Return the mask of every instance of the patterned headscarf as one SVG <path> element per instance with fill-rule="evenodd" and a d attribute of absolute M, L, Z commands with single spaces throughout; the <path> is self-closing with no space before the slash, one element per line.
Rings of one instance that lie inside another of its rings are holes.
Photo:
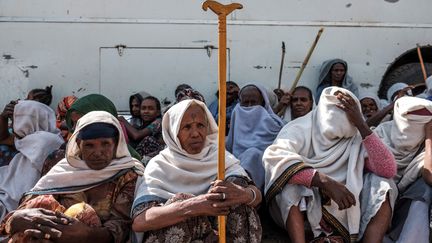
<path fill-rule="evenodd" d="M 71 108 L 72 104 L 78 99 L 76 96 L 72 95 L 70 96 L 63 97 L 63 98 L 58 104 L 56 112 L 56 122 L 57 128 L 60 128 L 61 122 L 65 119 L 67 111 Z"/>

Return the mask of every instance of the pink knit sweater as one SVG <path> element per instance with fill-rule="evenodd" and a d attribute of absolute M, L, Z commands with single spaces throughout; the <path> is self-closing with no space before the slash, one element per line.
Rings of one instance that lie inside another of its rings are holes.
<path fill-rule="evenodd" d="M 365 160 L 365 169 L 379 176 L 387 178 L 391 178 L 395 176 L 397 171 L 397 166 L 393 155 L 391 152 L 375 133 L 372 133 L 363 140 L 363 144 L 367 152 L 368 156 Z M 290 179 L 288 183 L 293 184 L 303 185 L 309 187 L 311 186 L 312 179 L 316 171 L 315 169 L 306 169 L 299 172 Z"/>

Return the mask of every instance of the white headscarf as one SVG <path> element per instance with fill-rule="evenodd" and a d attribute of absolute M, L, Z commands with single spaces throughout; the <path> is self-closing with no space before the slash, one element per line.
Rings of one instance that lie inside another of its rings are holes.
<path fill-rule="evenodd" d="M 163 117 L 162 126 L 163 139 L 168 147 L 162 151 L 158 155 L 151 159 L 147 166 L 143 177 L 143 181 L 137 190 L 134 205 L 137 205 L 143 202 L 156 199 L 167 200 L 177 193 L 190 193 L 196 195 L 206 193 L 209 188 L 212 181 L 216 180 L 217 176 L 218 158 L 218 149 L 217 142 L 218 128 L 211 114 L 203 102 L 197 100 L 189 99 L 180 102 L 171 107 Z M 194 154 L 190 154 L 182 148 L 178 135 L 180 128 L 180 124 L 187 109 L 193 105 L 198 105 L 204 110 L 209 126 L 209 132 L 206 138 L 204 147 L 200 153 Z M 238 160 L 231 154 L 225 150 L 225 159 L 226 177 L 234 175 L 243 176 L 248 176 L 240 165 Z"/>
<path fill-rule="evenodd" d="M 401 191 L 417 179 L 423 166 L 424 154 L 424 150 L 420 151 L 416 157 L 416 154 L 423 143 L 425 138 L 424 125 L 432 120 L 432 116 L 410 114 L 410 112 L 425 108 L 432 113 L 432 102 L 425 99 L 414 97 L 405 96 L 400 98 L 395 102 L 393 120 L 381 124 L 374 130 L 392 152 L 397 163 L 398 172 L 395 178 Z"/>
<path fill-rule="evenodd" d="M 13 131 L 21 138 L 15 138 L 15 146 L 19 153 L 15 155 L 8 166 L 0 167 L 0 221 L 7 212 L 16 209 L 22 195 L 33 187 L 39 179 L 44 162 L 50 153 L 59 148 L 65 142 L 60 135 L 60 131 L 56 127 L 56 121 L 55 112 L 49 107 L 39 102 L 27 100 L 23 100 L 18 102 L 14 109 L 13 118 Z"/>
<path fill-rule="evenodd" d="M 330 87 L 323 90 L 318 105 L 312 112 L 289 123 L 282 129 L 275 141 L 265 152 L 263 158 L 266 173 L 265 184 L 266 199 L 271 200 L 285 186 L 288 181 L 282 179 L 299 165 L 309 166 L 345 185 L 353 193 L 358 203 L 360 193 L 363 186 L 363 178 L 364 160 L 366 156 L 366 151 L 362 144 L 362 138 L 356 127 L 349 121 L 345 113 L 335 105 L 340 103 L 335 95 L 338 90 L 353 97 L 360 110 L 360 103 L 350 91 L 336 87 Z M 352 234 L 359 234 L 360 216 L 360 203 L 341 212 L 333 201 L 330 206 L 323 206 Z M 308 207 L 313 209 L 307 213 L 315 216 L 307 217 L 318 219 L 317 222 L 310 222 L 313 229 L 319 229 L 319 218 L 315 215 L 321 215 L 321 205 L 316 205 L 319 201 L 313 200 Z"/>
<path fill-rule="evenodd" d="M 370 99 L 374 100 L 375 103 L 378 109 L 378 111 L 382 109 L 383 108 L 382 105 L 383 104 L 377 95 L 371 92 L 367 91 L 360 91 L 359 95 L 358 100 L 361 101 L 366 98 L 370 98 Z"/>
<path fill-rule="evenodd" d="M 393 102 L 392 97 L 395 93 L 409 86 L 405 83 L 404 83 L 399 82 L 394 84 L 388 89 L 387 94 L 387 100 L 389 103 Z"/>
<path fill-rule="evenodd" d="M 49 191 L 50 194 L 60 194 L 84 191 L 96 186 L 110 179 L 125 169 L 134 169 L 138 174 L 142 174 L 144 169 L 143 165 L 137 160 L 132 158 L 128 150 L 121 126 L 118 120 L 108 112 L 102 111 L 94 111 L 88 113 L 79 119 L 75 130 L 68 143 L 66 150 L 66 157 L 56 165 L 43 177 L 38 182 L 31 192 L 38 193 L 37 191 Z M 114 125 L 117 129 L 119 133 L 117 148 L 114 158 L 106 168 L 99 170 L 90 169 L 80 156 L 80 149 L 77 142 L 77 137 L 80 131 L 88 125 L 100 122 Z"/>

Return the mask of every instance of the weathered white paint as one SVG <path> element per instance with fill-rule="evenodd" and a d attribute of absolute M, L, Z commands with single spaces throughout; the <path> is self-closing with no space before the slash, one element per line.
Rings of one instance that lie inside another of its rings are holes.
<path fill-rule="evenodd" d="M 166 97 L 172 99 L 174 86 L 187 80 L 204 94 L 209 102 L 214 99 L 216 70 L 216 50 L 213 51 L 212 67 L 203 65 L 201 57 L 207 58 L 203 47 L 207 45 L 217 46 L 216 15 L 201 10 L 200 1 L 188 0 L 168 0 L 160 1 L 138 0 L 119 1 L 109 0 L 40 0 L 36 1 L 22 0 L 1 0 L 0 7 L 0 55 L 9 54 L 29 65 L 35 65 L 39 68 L 29 70 L 29 86 L 20 86 L 20 90 L 2 88 L 8 85 L 7 80 L 11 80 L 10 74 L 0 76 L 0 108 L 9 100 L 9 96 L 23 98 L 23 90 L 54 84 L 54 104 L 63 96 L 73 93 L 78 96 L 100 91 L 109 96 L 127 100 L 132 91 L 146 90 L 162 99 Z M 395 3 L 379 0 L 348 1 L 332 0 L 321 1 L 287 0 L 262 1 L 254 0 L 243 0 L 244 9 L 230 16 L 228 23 L 228 46 L 230 50 L 230 78 L 241 85 L 253 81 L 262 83 L 273 89 L 277 85 L 280 57 L 281 42 L 285 41 L 287 48 L 283 78 L 283 86 L 288 89 L 320 26 L 327 27 L 299 83 L 315 89 L 320 65 L 326 59 L 338 57 L 348 61 L 350 74 L 357 83 L 372 84 L 371 90 L 376 90 L 387 67 L 397 57 L 418 44 L 432 44 L 432 20 L 429 13 L 432 6 L 431 0 L 399 1 Z M 143 54 L 130 59 L 114 55 L 114 47 L 120 44 L 127 45 L 126 54 L 138 48 L 161 50 L 165 48 L 181 49 L 190 48 L 191 52 L 184 54 L 173 53 L 171 58 L 160 56 L 153 61 Z M 177 66 L 186 72 L 176 75 L 166 71 Z M 116 79 L 103 70 L 114 70 L 123 80 Z M 123 110 L 125 103 L 118 100 L 116 104 Z M 142 85 L 135 82 L 137 76 L 142 76 Z M 203 57 L 196 54 L 197 48 L 201 48 Z M 111 54 L 104 54 L 103 50 L 113 50 Z M 124 67 L 129 59 L 132 63 Z M 145 60 L 141 66 L 139 60 Z"/>
<path fill-rule="evenodd" d="M 8 59 L 0 58 L 0 75 L 1 85 L 0 92 L 1 96 L 0 100 L 0 104 L 4 104 L 3 106 L 8 103 L 12 100 L 22 99 L 26 98 L 27 92 L 29 88 L 29 80 L 26 75 L 30 68 L 25 65 L 22 61 L 15 59 Z"/>
<path fill-rule="evenodd" d="M 100 92 L 107 95 L 116 105 L 119 110 L 129 110 L 128 99 L 125 99 L 125 94 L 130 94 L 137 93 L 144 90 L 151 90 L 152 95 L 159 97 L 167 97 L 170 101 L 174 101 L 174 92 L 177 85 L 184 83 L 193 84 L 193 87 L 203 92 L 203 95 L 209 99 L 207 103 L 211 102 L 216 98 L 214 94 L 217 89 L 217 49 L 211 51 L 210 58 L 207 53 L 207 50 L 202 48 L 198 49 L 177 48 L 173 49 L 151 48 L 128 48 L 124 50 L 122 55 L 120 56 L 117 48 L 101 48 Z M 164 65 L 155 69 L 155 63 L 160 63 Z M 114 88 L 117 92 L 112 92 Z M 129 85 L 122 85 L 124 83 Z"/>

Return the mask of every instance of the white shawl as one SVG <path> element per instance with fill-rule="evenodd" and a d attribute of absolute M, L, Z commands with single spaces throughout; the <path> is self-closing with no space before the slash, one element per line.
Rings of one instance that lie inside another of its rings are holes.
<path fill-rule="evenodd" d="M 142 174 L 144 169 L 143 165 L 137 160 L 132 158 L 128 150 L 121 126 L 118 120 L 108 112 L 102 111 L 94 111 L 88 113 L 78 120 L 76 129 L 70 139 L 66 148 L 66 158 L 62 160 L 56 165 L 43 177 L 39 181 L 30 193 L 36 193 L 43 194 L 48 191 L 51 194 L 60 194 L 84 191 L 96 186 L 110 179 L 123 170 L 133 168 L 138 174 Z M 80 150 L 76 141 L 80 130 L 89 125 L 97 122 L 101 122 L 114 125 L 119 130 L 119 139 L 115 156 L 111 163 L 105 168 L 101 170 L 94 170 L 89 168 L 85 162 L 80 157 Z"/>
<path fill-rule="evenodd" d="M 134 206 L 141 203 L 157 199 L 162 200 L 167 200 L 177 193 L 190 193 L 196 195 L 206 193 L 210 186 L 210 183 L 217 178 L 218 152 L 217 140 L 218 128 L 211 114 L 203 102 L 191 99 L 180 102 L 171 107 L 163 117 L 162 126 L 163 139 L 168 147 L 162 151 L 158 155 L 151 159 L 146 168 L 141 185 L 138 187 L 135 199 Z M 177 136 L 180 129 L 180 125 L 185 111 L 192 105 L 199 105 L 205 112 L 209 126 L 209 130 L 204 147 L 200 153 L 196 154 L 189 154 L 183 149 Z M 240 165 L 238 159 L 225 150 L 225 155 L 226 177 L 234 175 L 247 176 L 246 172 Z"/>
<path fill-rule="evenodd" d="M 420 98 L 404 96 L 398 99 L 394 106 L 394 111 L 393 120 L 381 124 L 374 130 L 387 146 L 393 154 L 397 163 L 398 172 L 396 177 L 394 178 L 398 185 L 399 190 L 402 191 L 409 185 L 417 179 L 424 164 L 424 149 L 416 156 L 417 152 L 423 143 L 425 138 L 424 125 L 432 120 L 432 116 L 428 116 L 409 114 L 410 112 L 425 108 L 431 112 L 432 112 L 432 102 L 428 100 Z"/>
<path fill-rule="evenodd" d="M 22 138 L 15 138 L 15 146 L 19 153 L 15 155 L 9 165 L 0 168 L 0 220 L 4 217 L 7 212 L 16 209 L 22 195 L 33 187 L 39 179 L 44 162 L 50 153 L 59 148 L 64 142 L 59 131 L 56 127 L 56 120 L 54 111 L 49 107 L 41 103 L 34 101 L 19 101 L 15 107 L 13 116 L 14 120 L 13 127 L 14 133 Z"/>
<path fill-rule="evenodd" d="M 345 185 L 354 194 L 357 203 L 363 184 L 363 177 L 364 159 L 366 155 L 366 151 L 362 144 L 362 137 L 356 128 L 349 121 L 344 111 L 335 106 L 340 103 L 334 94 L 338 91 L 348 94 L 355 99 L 360 110 L 360 103 L 350 91 L 336 87 L 330 87 L 323 90 L 318 106 L 310 113 L 287 124 L 281 131 L 273 144 L 264 152 L 263 161 L 266 172 L 266 181 L 265 188 L 266 198 L 268 202 L 281 191 L 288 181 L 295 173 L 306 167 L 311 167 Z M 332 215 L 347 229 L 350 234 L 355 234 L 359 233 L 360 217 L 360 202 L 348 209 L 340 211 L 336 203 L 332 201 L 331 206 L 323 206 Z M 321 205 L 308 205 L 313 211 L 308 211 L 308 218 L 318 218 L 318 222 L 310 222 L 314 230 L 319 227 L 319 218 Z M 318 200 L 314 200 L 309 204 L 316 204 Z M 309 217 L 309 213 L 314 215 L 316 217 Z"/>

